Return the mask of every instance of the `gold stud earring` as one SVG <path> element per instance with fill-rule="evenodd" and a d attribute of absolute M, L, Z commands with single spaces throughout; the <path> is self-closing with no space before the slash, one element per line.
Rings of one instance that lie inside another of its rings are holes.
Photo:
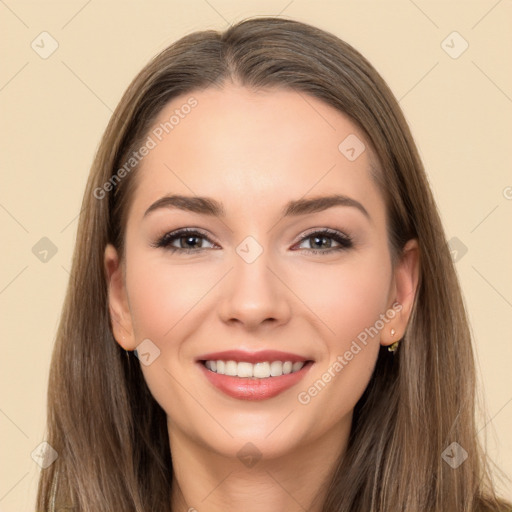
<path fill-rule="evenodd" d="M 393 352 L 395 352 L 397 349 L 399 344 L 399 340 L 397 340 L 389 346 L 388 347 L 388 351 Z M 391 336 L 394 337 L 396 333 L 396 331 L 393 327 L 390 331 Z"/>

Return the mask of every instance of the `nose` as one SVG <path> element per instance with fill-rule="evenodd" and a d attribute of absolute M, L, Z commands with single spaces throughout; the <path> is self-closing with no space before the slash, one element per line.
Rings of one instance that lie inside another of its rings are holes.
<path fill-rule="evenodd" d="M 223 281 L 221 295 L 219 299 L 218 313 L 222 321 L 229 324 L 238 324 L 248 330 L 254 331 L 262 326 L 275 327 L 286 324 L 291 316 L 290 291 L 284 283 L 276 264 L 267 256 L 268 252 L 264 251 L 255 261 L 250 262 L 235 253 L 233 260 L 233 269 Z"/>

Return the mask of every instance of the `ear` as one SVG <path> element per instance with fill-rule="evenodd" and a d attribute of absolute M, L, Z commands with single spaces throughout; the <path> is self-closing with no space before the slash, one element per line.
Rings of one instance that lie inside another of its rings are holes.
<path fill-rule="evenodd" d="M 419 279 L 420 251 L 417 239 L 411 239 L 405 245 L 395 269 L 394 276 L 394 280 L 391 290 L 389 308 L 394 310 L 396 313 L 393 319 L 391 319 L 381 334 L 381 344 L 387 346 L 401 339 L 404 335 L 412 310 L 416 294 Z M 394 329 L 395 334 L 391 335 L 392 329 Z"/>
<path fill-rule="evenodd" d="M 107 244 L 104 255 L 104 266 L 107 279 L 109 310 L 112 325 L 113 335 L 119 345 L 126 350 L 133 350 L 137 347 L 134 341 L 133 328 L 123 272 L 123 267 L 117 252 L 113 245 Z"/>

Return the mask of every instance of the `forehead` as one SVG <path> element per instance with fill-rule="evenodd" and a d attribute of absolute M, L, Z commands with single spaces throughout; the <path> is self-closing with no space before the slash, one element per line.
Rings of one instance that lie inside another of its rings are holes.
<path fill-rule="evenodd" d="M 279 207 L 287 201 L 307 196 L 340 193 L 351 196 L 360 201 L 367 197 L 368 209 L 384 207 L 379 192 L 370 175 L 370 166 L 375 160 L 361 130 L 348 117 L 320 100 L 301 92 L 285 89 L 250 90 L 242 86 L 230 85 L 220 89 L 211 88 L 176 97 L 166 105 L 148 133 L 151 148 L 143 158 L 137 172 L 137 186 L 132 209 L 140 215 L 142 209 L 163 195 L 176 194 L 209 196 L 223 202 L 228 210 L 233 209 L 237 212 L 262 205 Z"/>

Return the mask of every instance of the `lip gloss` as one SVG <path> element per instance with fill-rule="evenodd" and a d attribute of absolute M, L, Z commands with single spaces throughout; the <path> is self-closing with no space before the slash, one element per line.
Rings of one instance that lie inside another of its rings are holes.
<path fill-rule="evenodd" d="M 275 377 L 261 378 L 244 378 L 219 374 L 208 369 L 200 362 L 197 363 L 205 376 L 216 388 L 231 397 L 244 400 L 262 400 L 271 398 L 281 393 L 290 388 L 301 380 L 306 374 L 314 362 L 308 361 L 301 369 L 295 372 Z"/>

